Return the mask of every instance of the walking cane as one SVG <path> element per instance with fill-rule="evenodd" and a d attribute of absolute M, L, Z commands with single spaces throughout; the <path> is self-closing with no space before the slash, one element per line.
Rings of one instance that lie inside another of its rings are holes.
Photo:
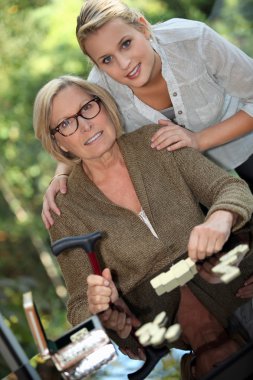
<path fill-rule="evenodd" d="M 94 248 L 97 241 L 102 238 L 102 233 L 98 231 L 90 234 L 63 238 L 56 241 L 51 246 L 53 254 L 57 256 L 63 251 L 67 249 L 75 248 L 80 247 L 85 251 L 87 255 L 93 270 L 93 273 L 101 276 L 102 274 L 100 267 Z M 128 374 L 128 380 L 142 380 L 146 378 L 154 368 L 161 358 L 166 355 L 169 351 L 168 347 L 159 348 L 145 347 L 146 360 L 143 366 L 135 372 Z M 135 339 L 137 339 L 134 334 L 134 332 L 132 329 L 132 334 Z M 117 309 L 116 305 L 112 306 Z"/>

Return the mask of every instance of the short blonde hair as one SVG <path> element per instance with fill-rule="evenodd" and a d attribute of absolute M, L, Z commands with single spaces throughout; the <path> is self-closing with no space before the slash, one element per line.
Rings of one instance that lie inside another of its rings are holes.
<path fill-rule="evenodd" d="M 80 158 L 65 152 L 59 147 L 55 139 L 50 132 L 50 124 L 52 109 L 52 103 L 55 96 L 62 90 L 69 86 L 78 86 L 86 93 L 91 96 L 98 96 L 102 104 L 105 108 L 115 128 L 117 138 L 123 133 L 121 117 L 116 103 L 110 94 L 103 88 L 79 77 L 69 75 L 65 75 L 50 81 L 41 88 L 35 99 L 33 113 L 33 124 L 35 135 L 41 142 L 46 151 L 54 157 L 57 161 L 61 161 L 68 165 L 78 163 L 80 162 Z"/>
<path fill-rule="evenodd" d="M 140 22 L 139 18 L 144 16 L 137 10 L 130 8 L 119 0 L 87 0 L 83 5 L 80 12 L 79 16 L 77 18 L 76 34 L 79 45 L 84 54 L 88 55 L 85 49 L 84 44 L 86 39 L 88 35 L 96 31 L 108 22 L 117 18 L 121 18 L 124 22 L 133 26 L 137 29 L 142 29 L 146 27 L 151 31 L 150 25 L 148 21 L 146 26 Z"/>

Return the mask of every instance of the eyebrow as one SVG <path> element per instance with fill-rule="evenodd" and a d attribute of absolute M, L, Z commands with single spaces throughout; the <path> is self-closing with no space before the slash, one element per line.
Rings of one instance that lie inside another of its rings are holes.
<path fill-rule="evenodd" d="M 83 101 L 79 104 L 79 108 L 78 108 L 77 112 L 76 112 L 73 114 L 67 116 L 61 117 L 58 121 L 56 125 L 57 126 L 65 120 L 69 118 L 74 116 L 75 115 L 80 111 L 83 106 L 91 100 L 93 99 L 91 97 L 91 99 Z"/>

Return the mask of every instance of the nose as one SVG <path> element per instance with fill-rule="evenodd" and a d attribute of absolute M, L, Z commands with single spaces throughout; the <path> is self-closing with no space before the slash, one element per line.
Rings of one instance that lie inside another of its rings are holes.
<path fill-rule="evenodd" d="M 130 65 L 131 60 L 130 59 L 129 57 L 123 54 L 122 54 L 117 57 L 117 58 L 119 66 L 122 70 L 123 70 L 127 69 Z"/>
<path fill-rule="evenodd" d="M 91 120 L 84 119 L 83 117 L 79 116 L 78 115 L 78 120 L 79 130 L 81 133 L 85 132 L 89 132 L 92 128 L 90 121 Z"/>

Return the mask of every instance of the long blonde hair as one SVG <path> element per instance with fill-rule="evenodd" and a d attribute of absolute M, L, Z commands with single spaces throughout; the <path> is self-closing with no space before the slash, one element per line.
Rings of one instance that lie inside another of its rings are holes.
<path fill-rule="evenodd" d="M 87 0 L 83 5 L 80 12 L 79 16 L 77 18 L 76 34 L 79 45 L 84 54 L 88 55 L 85 49 L 85 41 L 88 35 L 96 31 L 108 22 L 117 18 L 121 18 L 125 23 L 129 24 L 138 29 L 148 28 L 149 31 L 151 31 L 150 24 L 146 21 L 145 25 L 138 20 L 145 17 L 137 10 L 130 8 L 125 4 L 119 0 Z"/>
<path fill-rule="evenodd" d="M 69 75 L 65 75 L 50 81 L 40 89 L 35 99 L 33 111 L 33 124 L 35 135 L 41 142 L 46 151 L 54 157 L 58 161 L 64 162 L 68 165 L 80 162 L 80 158 L 65 152 L 59 147 L 55 139 L 50 132 L 50 124 L 52 109 L 52 103 L 54 98 L 60 91 L 69 86 L 78 86 L 86 93 L 91 96 L 98 96 L 106 110 L 115 128 L 117 139 L 123 132 L 120 113 L 114 100 L 110 94 L 103 88 L 93 83 L 87 81 L 79 77 Z"/>

